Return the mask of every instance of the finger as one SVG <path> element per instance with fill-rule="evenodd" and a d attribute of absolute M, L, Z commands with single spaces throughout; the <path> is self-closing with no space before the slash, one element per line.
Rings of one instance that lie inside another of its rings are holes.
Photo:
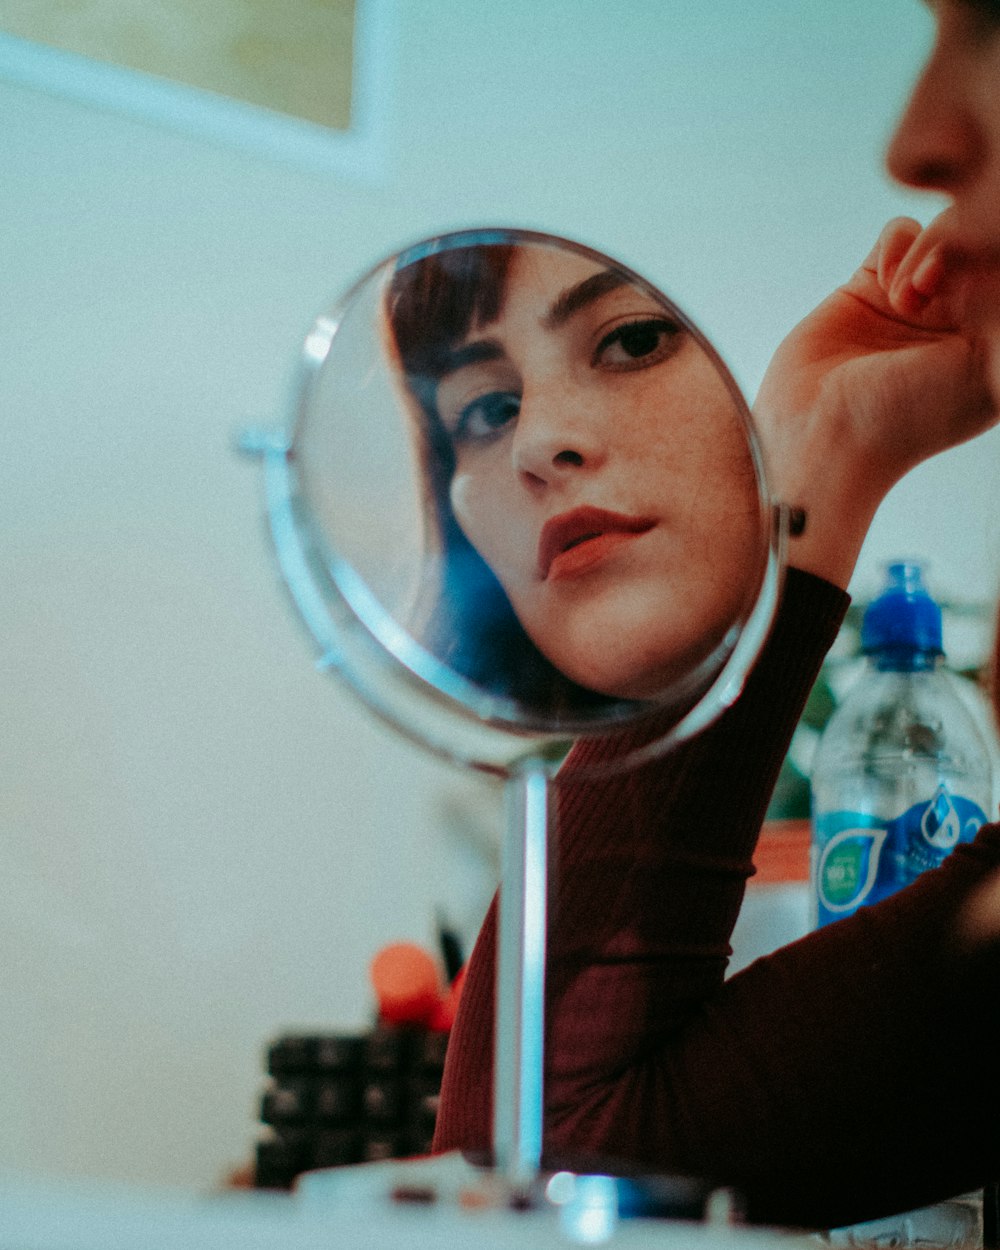
<path fill-rule="evenodd" d="M 910 276 L 910 283 L 914 291 L 925 299 L 929 299 L 938 292 L 946 270 L 943 249 L 936 245 L 932 250 L 926 253 L 921 260 L 913 266 Z"/>
<path fill-rule="evenodd" d="M 911 316 L 918 315 L 941 289 L 946 270 L 945 257 L 942 241 L 947 225 L 947 214 L 943 213 L 922 230 L 899 261 L 888 287 L 890 305 L 900 315 Z"/>
<path fill-rule="evenodd" d="M 923 230 L 921 224 L 912 218 L 900 217 L 891 220 L 884 226 L 870 252 L 844 288 L 849 292 L 853 292 L 888 313 L 896 313 L 891 303 L 889 293 L 898 270 Z"/>
<path fill-rule="evenodd" d="M 911 218 L 900 217 L 891 220 L 883 228 L 874 246 L 863 264 L 862 269 L 875 276 L 881 287 L 887 291 L 899 264 L 922 230 L 920 223 Z"/>

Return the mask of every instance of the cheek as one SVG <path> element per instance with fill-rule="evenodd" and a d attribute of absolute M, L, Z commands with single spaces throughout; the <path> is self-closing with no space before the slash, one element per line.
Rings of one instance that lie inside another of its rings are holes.
<path fill-rule="evenodd" d="M 483 527 L 481 492 L 476 490 L 475 484 L 468 474 L 463 472 L 455 472 L 449 487 L 449 498 L 452 510 L 461 530 L 474 547 L 479 549 L 478 534 Z"/>
<path fill-rule="evenodd" d="M 502 583 L 504 582 L 505 550 L 504 536 L 507 528 L 503 523 L 504 510 L 492 481 L 492 476 L 459 471 L 453 477 L 449 492 L 452 510 L 463 534 Z"/>
<path fill-rule="evenodd" d="M 509 484 L 502 473 L 467 473 L 457 472 L 449 489 L 452 510 L 464 535 L 498 580 L 518 616 L 531 607 L 537 541 L 530 518 L 509 488 Z"/>

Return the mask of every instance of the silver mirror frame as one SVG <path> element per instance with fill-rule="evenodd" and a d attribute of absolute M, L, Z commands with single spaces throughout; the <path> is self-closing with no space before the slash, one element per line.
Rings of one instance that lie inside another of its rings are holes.
<path fill-rule="evenodd" d="M 294 461 L 295 431 L 305 419 L 320 375 L 344 315 L 360 291 L 391 263 L 410 263 L 443 250 L 493 243 L 552 244 L 602 264 L 610 259 L 595 250 L 551 234 L 517 229 L 490 228 L 455 232 L 418 243 L 371 266 L 330 309 L 316 319 L 306 337 L 293 386 L 294 420 L 292 431 L 256 439 L 252 449 L 264 455 L 268 520 L 278 562 L 300 617 L 319 650 L 318 667 L 335 675 L 384 721 L 411 740 L 451 762 L 503 776 L 517 774 L 528 761 L 548 761 L 555 770 L 576 738 L 610 735 L 657 721 L 665 709 L 662 703 L 617 701 L 593 715 L 554 719 L 539 717 L 512 699 L 486 691 L 447 667 L 404 630 L 376 600 L 358 573 L 326 545 L 311 521 Z M 694 697 L 694 705 L 663 732 L 615 761 L 615 771 L 649 760 L 702 730 L 735 700 L 770 627 L 780 591 L 787 534 L 787 510 L 770 499 L 762 450 L 748 406 L 718 353 L 688 317 L 659 290 L 626 266 L 613 262 L 630 280 L 662 301 L 715 365 L 743 425 L 757 480 L 765 567 L 754 607 L 678 693 Z"/>

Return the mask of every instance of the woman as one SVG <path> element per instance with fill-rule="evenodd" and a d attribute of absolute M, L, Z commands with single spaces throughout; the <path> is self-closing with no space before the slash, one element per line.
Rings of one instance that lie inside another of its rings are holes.
<path fill-rule="evenodd" d="M 873 513 L 891 485 L 918 461 L 993 424 L 1000 385 L 1000 16 L 995 3 L 937 0 L 938 43 L 889 152 L 896 177 L 951 194 L 953 208 L 924 232 L 909 220 L 890 223 L 862 268 L 788 337 L 768 371 L 755 409 L 780 496 L 808 508 L 808 529 L 792 548 L 789 578 L 774 632 L 739 701 L 706 733 L 657 764 L 600 784 L 574 780 L 574 772 L 611 748 L 593 742 L 577 746 L 560 776 L 559 902 L 550 935 L 547 990 L 546 1147 L 549 1158 L 590 1154 L 657 1170 L 693 1173 L 739 1187 L 754 1219 L 827 1228 L 905 1210 L 977 1188 L 1000 1174 L 1000 1116 L 998 976 L 1000 825 L 993 824 L 900 894 L 804 938 L 724 982 L 730 939 L 770 790 L 804 699 L 846 608 L 846 586 Z M 473 954 L 449 1053 L 438 1126 L 437 1147 L 489 1147 L 495 914 L 490 913 Z"/>
<path fill-rule="evenodd" d="M 432 550 L 445 571 L 431 587 L 424 636 L 435 652 L 492 690 L 504 690 L 509 673 L 532 705 L 558 692 L 580 709 L 692 692 L 714 678 L 756 596 L 764 567 L 765 526 L 754 462 L 739 408 L 714 361 L 656 293 L 617 268 L 571 246 L 538 240 L 459 247 L 400 262 L 387 297 L 387 322 L 417 429 Z"/>

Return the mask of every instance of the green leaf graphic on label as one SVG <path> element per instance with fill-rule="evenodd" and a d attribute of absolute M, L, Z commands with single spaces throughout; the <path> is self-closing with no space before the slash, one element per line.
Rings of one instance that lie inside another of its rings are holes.
<path fill-rule="evenodd" d="M 819 897 L 823 906 L 830 912 L 843 912 L 852 910 L 864 901 L 871 890 L 876 878 L 880 852 L 886 837 L 886 829 L 848 828 L 834 835 L 823 849 L 817 872 Z"/>

